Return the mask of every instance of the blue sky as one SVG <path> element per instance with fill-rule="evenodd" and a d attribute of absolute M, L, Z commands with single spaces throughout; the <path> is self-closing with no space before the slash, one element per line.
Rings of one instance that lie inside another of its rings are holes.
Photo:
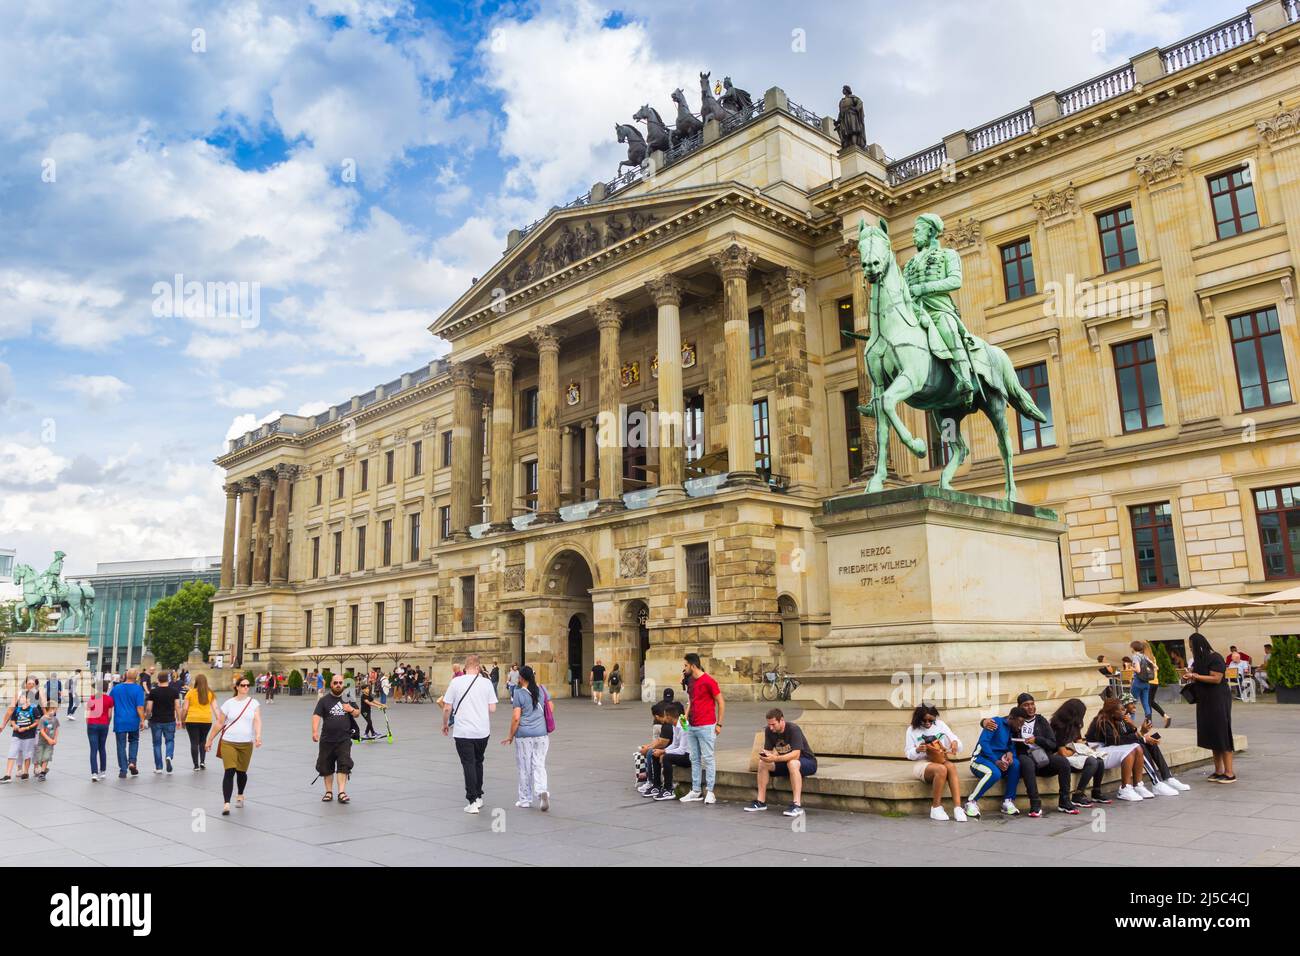
<path fill-rule="evenodd" d="M 614 174 L 620 154 L 610 130 L 647 101 L 665 113 L 677 85 L 695 101 L 700 69 L 731 77 L 756 97 L 773 85 L 815 112 L 831 112 L 846 81 L 866 100 L 868 138 L 898 157 L 1009 111 L 1048 89 L 1063 89 L 1152 46 L 1168 43 L 1243 11 L 1244 1 L 1097 0 L 1089 4 L 1017 0 L 911 5 L 888 3 L 717 3 L 703 9 L 685 0 L 460 4 L 385 0 L 110 0 L 88 9 L 83 0 L 0 0 L 0 288 L 0 541 L 38 565 L 58 546 L 74 570 L 90 570 L 97 561 L 210 553 L 219 549 L 223 503 L 214 458 L 226 437 L 275 413 L 315 410 L 386 381 L 446 351 L 425 328 L 503 250 L 505 233 Z M 178 274 L 202 282 L 258 284 L 261 298 L 257 322 L 159 310 L 153 286 Z"/>

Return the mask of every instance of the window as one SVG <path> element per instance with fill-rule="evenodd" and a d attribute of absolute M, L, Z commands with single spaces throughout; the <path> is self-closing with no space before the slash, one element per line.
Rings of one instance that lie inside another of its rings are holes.
<path fill-rule="evenodd" d="M 409 517 L 410 534 L 409 561 L 418 561 L 420 557 L 420 512 L 414 512 Z"/>
<path fill-rule="evenodd" d="M 861 475 L 864 467 L 861 437 L 861 416 L 857 409 L 858 393 L 856 389 L 841 392 L 845 421 L 845 435 L 850 483 Z"/>
<path fill-rule="evenodd" d="M 350 611 L 349 634 L 349 642 L 350 646 L 357 646 L 359 643 L 359 605 L 351 605 L 349 609 Z"/>
<path fill-rule="evenodd" d="M 1123 428 L 1126 433 L 1164 426 L 1163 412 L 1153 343 L 1151 337 L 1141 339 L 1112 347 Z"/>
<path fill-rule="evenodd" d="M 928 460 L 928 467 L 932 469 L 942 468 L 948 463 L 951 457 L 950 449 L 943 440 L 946 431 L 952 428 L 955 437 L 955 431 L 958 427 L 956 422 L 950 418 L 936 419 L 935 415 L 927 412 L 925 416 L 927 432 Z"/>
<path fill-rule="evenodd" d="M 452 462 L 452 432 L 449 430 L 441 433 L 441 458 L 442 468 L 450 467 Z"/>
<path fill-rule="evenodd" d="M 392 529 L 393 521 L 390 519 L 382 522 L 381 528 L 382 550 L 382 555 L 381 566 L 386 567 L 392 565 Z"/>
<path fill-rule="evenodd" d="M 710 571 L 709 547 L 707 543 L 685 545 L 684 552 L 687 586 L 687 616 L 707 616 L 711 614 Z"/>
<path fill-rule="evenodd" d="M 1291 485 L 1254 491 L 1257 524 L 1260 537 L 1266 579 L 1300 577 L 1300 491 L 1300 485 Z"/>
<path fill-rule="evenodd" d="M 520 418 L 521 423 L 520 428 L 524 430 L 537 428 L 538 422 L 538 390 L 535 386 L 523 390 L 521 395 Z"/>
<path fill-rule="evenodd" d="M 309 649 L 312 645 L 313 615 L 313 610 L 306 610 L 304 618 L 304 647 Z"/>
<path fill-rule="evenodd" d="M 1019 416 L 1019 435 L 1020 451 L 1024 452 L 1055 446 L 1055 441 L 1050 389 L 1046 362 L 1041 362 L 1015 370 L 1020 383 L 1048 420 L 1043 424 L 1023 415 Z"/>
<path fill-rule="evenodd" d="M 366 526 L 356 527 L 356 570 L 361 571 L 365 571 L 366 561 Z"/>
<path fill-rule="evenodd" d="M 646 479 L 648 421 L 642 412 L 629 409 L 624 416 L 623 430 L 622 477 L 640 480 Z"/>
<path fill-rule="evenodd" d="M 1136 238 L 1136 233 L 1131 204 L 1098 215 L 1097 220 L 1103 260 L 1103 271 L 1112 272 L 1137 264 L 1139 260 Z"/>
<path fill-rule="evenodd" d="M 692 462 L 704 455 L 704 397 L 701 392 L 688 397 L 684 411 L 683 438 L 685 445 L 685 462 Z"/>
<path fill-rule="evenodd" d="M 374 644 L 380 644 L 386 643 L 386 627 L 385 602 L 375 602 L 374 609 Z"/>
<path fill-rule="evenodd" d="M 1260 228 L 1260 223 L 1254 195 L 1250 167 L 1243 166 L 1235 170 L 1209 177 L 1208 183 L 1218 239 L 1223 239 Z"/>
<path fill-rule="evenodd" d="M 1170 505 L 1165 503 L 1129 507 L 1134 544 L 1139 589 L 1153 589 L 1178 587 L 1179 580 Z"/>
<path fill-rule="evenodd" d="M 360 463 L 360 490 L 364 492 L 368 490 L 368 483 L 369 459 L 363 459 Z"/>
<path fill-rule="evenodd" d="M 407 598 L 403 600 L 402 621 L 402 641 L 405 643 L 411 643 L 414 639 L 414 625 L 413 621 L 414 611 L 414 598 Z"/>
<path fill-rule="evenodd" d="M 262 634 L 263 612 L 257 612 L 256 617 L 254 640 L 254 648 L 260 648 L 262 644 Z"/>
<path fill-rule="evenodd" d="M 321 540 L 319 536 L 312 537 L 311 578 L 318 578 L 320 575 L 320 548 Z"/>
<path fill-rule="evenodd" d="M 1290 403 L 1291 397 L 1277 311 L 1272 307 L 1258 311 L 1228 318 L 1242 408 L 1248 410 Z"/>
<path fill-rule="evenodd" d="M 441 506 L 439 509 L 440 531 L 440 536 L 441 540 L 446 541 L 451 539 L 451 510 L 450 506 Z"/>
<path fill-rule="evenodd" d="M 842 333 L 855 331 L 855 318 L 852 296 L 846 296 L 836 301 L 836 308 L 838 339 L 830 350 L 834 351 L 850 347 L 853 343 L 852 339 Z"/>
<path fill-rule="evenodd" d="M 471 576 L 461 577 L 462 619 L 462 631 L 469 632 L 475 630 L 475 578 Z"/>
<path fill-rule="evenodd" d="M 323 500 L 323 476 L 317 475 L 315 478 L 315 501 L 316 505 L 321 505 Z"/>
<path fill-rule="evenodd" d="M 764 311 L 760 308 L 749 311 L 748 316 L 749 342 L 751 361 L 764 357 L 766 353 L 766 332 Z"/>
<path fill-rule="evenodd" d="M 538 460 L 523 462 L 523 471 L 525 499 L 525 508 L 529 511 L 537 511 L 538 477 Z"/>
<path fill-rule="evenodd" d="M 422 441 L 416 441 L 412 443 L 412 476 L 419 476 L 423 474 L 422 451 Z"/>
<path fill-rule="evenodd" d="M 334 552 L 333 557 L 334 558 L 333 571 L 335 575 L 341 574 L 342 564 L 343 540 L 343 535 L 342 531 L 336 531 L 333 535 Z"/>
<path fill-rule="evenodd" d="M 336 472 L 336 499 L 344 497 L 345 475 L 345 471 L 344 467 L 339 467 Z"/>
<path fill-rule="evenodd" d="M 770 476 L 772 469 L 770 425 L 768 406 L 768 400 L 764 398 L 754 402 L 752 406 L 755 459 L 755 467 L 758 472 L 766 476 Z"/>
<path fill-rule="evenodd" d="M 334 647 L 335 608 L 329 607 L 327 610 L 326 630 L 325 647 Z"/>
<path fill-rule="evenodd" d="M 1034 295 L 1036 291 L 1031 242 L 1026 238 L 1000 247 L 1000 253 L 1007 302 Z"/>
<path fill-rule="evenodd" d="M 395 480 L 395 452 L 391 450 L 385 453 L 385 484 L 392 484 Z"/>
<path fill-rule="evenodd" d="M 290 482 L 288 486 L 288 499 L 287 510 L 292 514 L 294 503 L 294 499 L 295 483 Z"/>

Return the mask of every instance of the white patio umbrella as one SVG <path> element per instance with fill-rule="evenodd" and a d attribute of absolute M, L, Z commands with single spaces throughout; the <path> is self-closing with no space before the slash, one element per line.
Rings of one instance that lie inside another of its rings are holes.
<path fill-rule="evenodd" d="M 1064 600 L 1063 614 L 1067 628 L 1078 635 L 1084 630 L 1099 616 L 1115 615 L 1129 613 L 1127 608 L 1106 605 L 1074 598 Z"/>
<path fill-rule="evenodd" d="M 1197 631 L 1218 613 L 1223 610 L 1243 610 L 1248 607 L 1260 606 L 1259 602 L 1192 588 L 1179 591 L 1172 594 L 1125 606 L 1125 610 L 1132 612 L 1168 612 Z"/>
<path fill-rule="evenodd" d="M 1259 603 L 1264 604 L 1278 605 L 1300 603 L 1300 585 L 1256 598 Z"/>

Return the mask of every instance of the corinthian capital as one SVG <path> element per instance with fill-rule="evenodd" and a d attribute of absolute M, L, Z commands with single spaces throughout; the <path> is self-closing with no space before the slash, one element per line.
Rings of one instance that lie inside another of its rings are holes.
<path fill-rule="evenodd" d="M 1049 190 L 1046 194 L 1033 196 L 1032 204 L 1042 222 L 1048 223 L 1067 218 L 1076 214 L 1079 209 L 1076 198 L 1076 190 L 1072 185 L 1068 185 L 1061 190 Z"/>
<path fill-rule="evenodd" d="M 1300 142 L 1300 106 L 1288 111 L 1280 109 L 1276 116 L 1256 121 L 1257 132 L 1271 147 L 1276 148 Z"/>
<path fill-rule="evenodd" d="M 516 353 L 511 349 L 504 346 L 494 346 L 486 350 L 485 354 L 495 371 L 502 370 L 513 370 L 516 360 Z"/>
<path fill-rule="evenodd" d="M 720 252 L 710 256 L 711 263 L 724 280 L 735 278 L 746 278 L 751 268 L 757 260 L 757 256 L 745 247 L 733 242 Z"/>
<path fill-rule="evenodd" d="M 808 291 L 811 290 L 812 276 L 792 267 L 781 267 L 765 277 L 763 285 L 765 294 L 775 302 L 792 299 L 802 294 L 806 301 Z"/>
<path fill-rule="evenodd" d="M 449 377 L 454 387 L 472 387 L 474 380 L 474 369 L 469 363 L 461 362 L 452 362 L 449 366 Z"/>
<path fill-rule="evenodd" d="M 601 300 L 591 305 L 591 311 L 595 317 L 598 329 L 611 329 L 617 331 L 621 329 L 624 312 L 623 307 L 613 300 Z"/>
<path fill-rule="evenodd" d="M 1149 187 L 1180 177 L 1184 171 L 1184 152 L 1182 148 L 1174 147 L 1166 151 L 1153 153 L 1136 158 L 1134 168 L 1144 183 Z"/>
<path fill-rule="evenodd" d="M 275 466 L 275 472 L 277 480 L 292 480 L 298 475 L 298 467 L 292 464 L 280 463 Z"/>
<path fill-rule="evenodd" d="M 263 489 L 271 488 L 276 479 L 276 472 L 271 469 L 267 469 L 258 473 L 256 477 L 259 487 Z"/>
<path fill-rule="evenodd" d="M 836 252 L 845 262 L 847 269 L 852 273 L 860 270 L 861 266 L 860 252 L 856 241 L 844 241 L 836 247 Z"/>
<path fill-rule="evenodd" d="M 529 331 L 529 336 L 538 352 L 558 352 L 560 345 L 560 337 L 552 326 L 539 326 Z"/>
<path fill-rule="evenodd" d="M 684 281 L 674 275 L 668 274 L 646 281 L 645 286 L 658 308 L 667 305 L 680 306 L 685 287 Z"/>

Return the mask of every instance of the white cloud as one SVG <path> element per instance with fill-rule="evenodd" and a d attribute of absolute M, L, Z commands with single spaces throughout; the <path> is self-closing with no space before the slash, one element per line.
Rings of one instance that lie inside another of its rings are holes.
<path fill-rule="evenodd" d="M 263 386 L 237 387 L 218 392 L 217 401 L 223 406 L 241 409 L 262 406 L 275 402 L 284 396 L 284 390 L 279 384 L 268 384 Z"/>
<path fill-rule="evenodd" d="M 33 488 L 53 483 L 70 462 L 66 459 L 54 453 L 47 445 L 26 445 L 10 441 L 0 445 L 0 488 Z M 0 500 L 22 497 L 17 495 L 0 495 Z M 0 533 L 6 529 L 0 522 Z"/>
<path fill-rule="evenodd" d="M 76 375 L 62 379 L 62 385 L 82 397 L 85 401 L 99 405 L 106 404 L 115 404 L 121 401 L 126 394 L 132 390 L 132 386 L 113 375 Z"/>

